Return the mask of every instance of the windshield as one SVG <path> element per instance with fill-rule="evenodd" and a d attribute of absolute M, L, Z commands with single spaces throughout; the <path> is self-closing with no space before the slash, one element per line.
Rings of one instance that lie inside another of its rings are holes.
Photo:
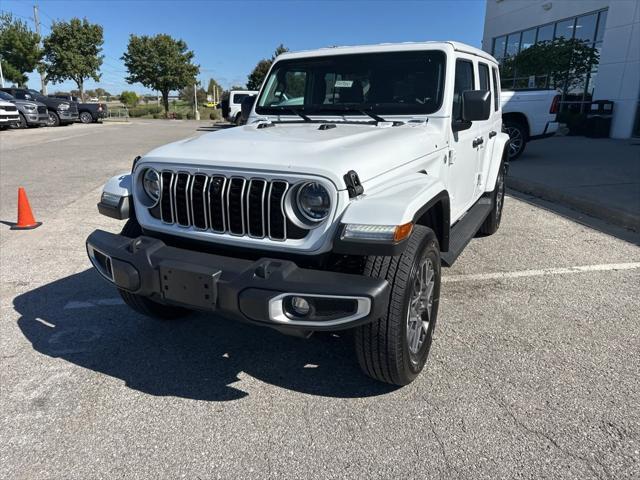
<path fill-rule="evenodd" d="M 34 98 L 38 100 L 42 100 L 47 98 L 40 94 L 39 92 L 35 90 L 29 89 L 28 91 L 33 97 Z"/>
<path fill-rule="evenodd" d="M 0 91 L 0 99 L 8 101 L 14 100 L 14 97 L 6 92 Z"/>
<path fill-rule="evenodd" d="M 334 114 L 352 110 L 359 114 L 364 110 L 379 114 L 393 114 L 400 115 L 433 113 L 440 109 L 443 98 L 445 63 L 445 52 L 431 50 L 426 51 L 392 52 L 327 56 L 277 61 L 266 82 L 256 106 L 257 114 L 279 114 L 292 109 L 303 109 L 306 114 Z"/>

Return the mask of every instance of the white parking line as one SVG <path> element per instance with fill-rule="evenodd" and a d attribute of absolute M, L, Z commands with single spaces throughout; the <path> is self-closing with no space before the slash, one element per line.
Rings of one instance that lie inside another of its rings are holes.
<path fill-rule="evenodd" d="M 555 275 L 601 271 L 631 270 L 640 268 L 640 262 L 605 264 L 579 266 L 528 270 L 490 273 L 446 276 L 442 278 L 442 283 L 448 283 L 483 280 L 494 280 L 551 275 Z"/>
<path fill-rule="evenodd" d="M 446 276 L 442 278 L 442 283 L 450 283 L 483 280 L 495 280 L 550 275 L 554 275 L 600 271 L 611 271 L 640 269 L 640 262 L 635 262 L 631 263 L 626 263 L 606 264 L 553 268 L 517 271 L 462 275 Z M 124 304 L 123 300 L 119 297 L 80 301 L 70 301 L 64 306 L 64 310 L 71 309 L 91 308 L 101 306 L 115 306 Z"/>

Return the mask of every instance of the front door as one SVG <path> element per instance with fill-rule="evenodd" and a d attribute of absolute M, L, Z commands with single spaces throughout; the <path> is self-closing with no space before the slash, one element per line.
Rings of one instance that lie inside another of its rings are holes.
<path fill-rule="evenodd" d="M 478 147 L 476 140 L 481 134 L 479 122 L 472 122 L 468 128 L 452 132 L 449 156 L 448 184 L 452 214 L 452 221 L 457 220 L 472 204 L 475 196 L 476 176 L 478 165 Z M 456 66 L 452 116 L 452 124 L 462 121 L 462 95 L 464 91 L 475 89 L 475 77 L 473 60 L 459 57 L 456 62 Z"/>

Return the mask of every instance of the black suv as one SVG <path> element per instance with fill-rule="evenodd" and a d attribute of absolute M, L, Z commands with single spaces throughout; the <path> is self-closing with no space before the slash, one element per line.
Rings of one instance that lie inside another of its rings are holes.
<path fill-rule="evenodd" d="M 34 90 L 15 87 L 0 88 L 0 90 L 10 94 L 16 98 L 22 100 L 32 100 L 40 102 L 46 105 L 49 119 L 48 126 L 57 126 L 71 124 L 79 119 L 77 103 L 45 96 Z"/>

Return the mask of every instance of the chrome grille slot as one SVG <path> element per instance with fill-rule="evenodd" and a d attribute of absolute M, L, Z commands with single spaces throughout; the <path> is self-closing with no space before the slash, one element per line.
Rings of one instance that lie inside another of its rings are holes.
<path fill-rule="evenodd" d="M 192 178 L 190 189 L 191 210 L 192 214 L 193 226 L 198 229 L 206 230 L 208 226 L 207 213 L 207 206 L 206 185 L 208 181 L 208 177 L 203 174 L 195 174 Z"/>
<path fill-rule="evenodd" d="M 173 201 L 172 203 L 173 182 L 174 176 L 172 172 L 168 171 L 163 171 L 161 174 L 161 199 L 159 203 L 160 205 L 160 215 L 163 222 L 168 223 L 173 223 Z"/>
<path fill-rule="evenodd" d="M 271 188 L 269 193 L 268 206 L 269 230 L 269 237 L 276 240 L 286 240 L 286 219 L 284 211 L 284 198 L 289 186 L 287 182 L 276 180 L 271 183 Z"/>
<path fill-rule="evenodd" d="M 188 173 L 182 172 L 178 172 L 173 187 L 174 210 L 175 214 L 175 222 L 182 226 L 191 226 L 190 217 L 190 200 L 188 194 L 188 189 L 191 177 Z"/>
<path fill-rule="evenodd" d="M 282 180 L 269 180 L 262 178 L 246 178 L 238 176 L 209 175 L 202 173 L 177 172 L 164 170 L 161 173 L 161 196 L 159 204 L 159 217 L 163 223 L 188 227 L 217 234 L 228 234 L 236 236 L 247 236 L 258 239 L 265 238 L 280 241 L 305 238 L 309 231 L 298 228 L 286 218 L 284 205 L 285 197 L 290 187 L 289 182 Z"/>

